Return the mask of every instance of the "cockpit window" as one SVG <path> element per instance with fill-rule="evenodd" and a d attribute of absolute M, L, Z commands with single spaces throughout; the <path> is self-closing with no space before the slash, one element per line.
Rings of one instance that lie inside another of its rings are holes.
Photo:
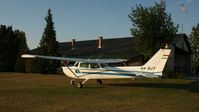
<path fill-rule="evenodd" d="M 87 63 L 80 63 L 80 67 L 85 68 L 89 68 L 89 64 Z"/>
<path fill-rule="evenodd" d="M 90 66 L 90 68 L 96 69 L 99 68 L 99 65 L 94 63 L 91 63 Z"/>

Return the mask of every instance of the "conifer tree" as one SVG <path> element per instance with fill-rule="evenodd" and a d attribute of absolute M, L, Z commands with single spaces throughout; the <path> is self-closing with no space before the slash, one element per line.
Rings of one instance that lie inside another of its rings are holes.
<path fill-rule="evenodd" d="M 44 55 L 57 56 L 57 45 L 56 36 L 56 32 L 54 28 L 54 24 L 52 15 L 51 10 L 51 9 L 48 10 L 48 14 L 45 18 L 46 24 L 46 26 L 43 33 L 42 38 L 40 41 L 40 45 L 39 43 L 41 49 L 45 49 Z"/>
<path fill-rule="evenodd" d="M 49 9 L 48 12 L 47 16 L 45 18 L 46 23 L 46 27 L 44 29 L 43 36 L 42 34 L 42 39 L 40 40 L 39 49 L 39 54 L 43 55 L 54 56 L 58 56 L 58 42 L 56 40 L 56 32 L 54 26 L 53 18 L 52 16 L 51 9 Z M 59 64 L 57 61 L 51 60 L 39 60 L 39 59 L 37 60 L 41 62 L 41 64 L 43 67 L 41 68 L 45 69 L 40 71 L 43 71 L 45 73 L 56 73 L 56 70 Z"/>
<path fill-rule="evenodd" d="M 28 49 L 26 42 L 26 40 L 25 33 L 19 30 L 13 31 L 12 26 L 8 26 L 8 27 L 4 25 L 0 25 L 0 71 L 3 72 L 14 72 L 16 70 L 21 72 L 25 72 L 25 68 L 24 66 L 25 62 L 21 61 L 19 58 L 21 54 L 25 53 Z M 20 71 L 19 69 L 20 67 Z"/>
<path fill-rule="evenodd" d="M 193 54 L 193 59 L 194 67 L 194 71 L 197 73 L 199 73 L 199 22 L 197 25 L 192 28 L 192 31 L 190 35 L 190 41 Z"/>
<path fill-rule="evenodd" d="M 3 72 L 12 72 L 14 71 L 14 67 L 17 57 L 17 50 L 16 45 L 17 47 L 16 43 L 14 33 L 11 26 L 7 27 L 5 25 L 1 25 L 0 28 L 0 54 L 1 52 L 0 57 L 0 71 Z"/>
<path fill-rule="evenodd" d="M 27 53 L 29 49 L 28 48 L 26 41 L 26 37 L 24 32 L 17 30 L 15 30 L 14 35 L 15 33 L 17 44 L 18 49 L 17 58 L 18 56 L 15 66 L 15 71 L 18 72 L 26 72 L 25 65 L 26 60 L 22 58 L 21 57 L 22 54 Z"/>

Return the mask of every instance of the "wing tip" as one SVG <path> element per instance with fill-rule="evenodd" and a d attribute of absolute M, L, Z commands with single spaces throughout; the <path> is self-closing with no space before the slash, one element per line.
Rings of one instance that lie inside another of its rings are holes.
<path fill-rule="evenodd" d="M 23 58 L 35 58 L 37 56 L 28 54 L 24 54 L 20 56 Z"/>

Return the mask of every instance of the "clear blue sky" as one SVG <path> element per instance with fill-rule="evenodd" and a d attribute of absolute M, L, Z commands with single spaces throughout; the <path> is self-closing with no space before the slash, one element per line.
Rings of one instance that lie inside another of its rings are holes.
<path fill-rule="evenodd" d="M 131 36 L 130 30 L 131 26 L 131 22 L 128 17 L 131 11 L 131 7 L 135 7 L 137 3 L 147 7 L 149 6 L 153 6 L 156 2 L 160 3 L 160 0 L 0 0 L 0 24 L 7 25 L 12 25 L 14 29 L 18 29 L 24 31 L 26 34 L 28 46 L 30 47 L 30 49 L 37 47 L 41 38 L 46 23 L 44 19 L 47 14 L 47 9 L 51 8 L 53 16 L 53 20 L 55 23 L 55 28 L 57 35 L 57 40 L 61 42 L 71 41 L 71 39 L 82 40 L 96 39 L 100 36 L 103 36 L 105 38 L 111 38 L 124 37 Z M 186 7 L 188 11 L 188 15 L 184 15 L 184 32 L 188 35 L 190 34 L 192 27 L 199 23 L 199 0 L 166 0 L 166 4 L 167 12 L 170 13 L 175 24 L 181 24 L 183 15 L 181 6 L 182 2 Z M 178 31 L 181 32 L 181 26 Z"/>

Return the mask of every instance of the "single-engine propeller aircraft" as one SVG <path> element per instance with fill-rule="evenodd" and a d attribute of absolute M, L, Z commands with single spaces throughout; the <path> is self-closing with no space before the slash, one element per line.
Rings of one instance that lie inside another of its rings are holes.
<path fill-rule="evenodd" d="M 58 57 L 37 55 L 25 54 L 20 57 L 25 58 L 39 58 L 55 60 L 66 61 L 71 61 L 75 62 L 74 66 L 68 67 L 70 66 L 66 65 L 62 68 L 65 75 L 71 78 L 72 78 L 71 83 L 73 86 L 75 82 L 75 79 L 84 79 L 84 81 L 82 82 L 77 82 L 77 87 L 80 88 L 89 80 L 93 79 L 97 80 L 98 83 L 102 84 L 102 79 L 131 79 L 144 77 L 151 78 L 157 78 L 162 76 L 162 73 L 169 56 L 171 51 L 170 49 L 160 49 L 147 63 L 141 66 L 125 66 L 115 67 L 111 67 L 106 64 L 110 63 L 114 63 L 123 62 L 127 60 L 121 59 L 86 59 L 70 58 Z"/>

